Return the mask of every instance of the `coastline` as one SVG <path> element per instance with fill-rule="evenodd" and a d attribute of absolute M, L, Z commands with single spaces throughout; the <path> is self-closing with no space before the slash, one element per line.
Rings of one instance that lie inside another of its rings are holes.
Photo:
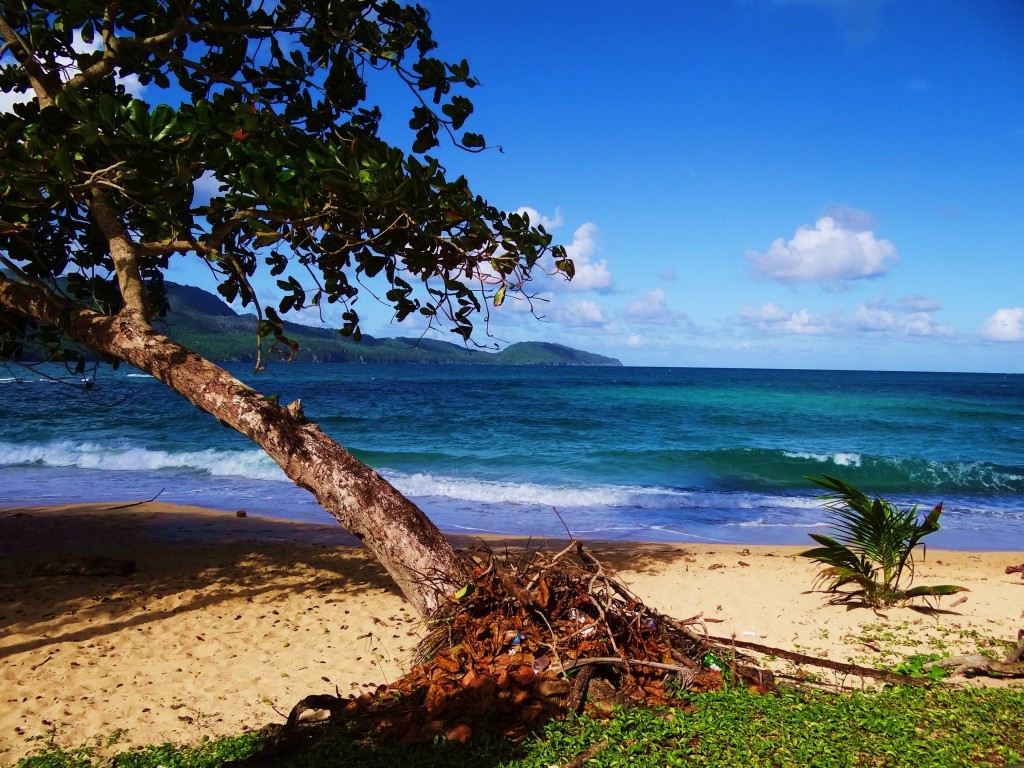
<path fill-rule="evenodd" d="M 308 693 L 361 692 L 398 677 L 419 636 L 419 621 L 372 556 L 338 526 L 304 523 L 156 502 L 136 504 L 0 507 L 0 764 L 13 761 L 47 744 L 80 745 L 118 735 L 115 751 L 146 743 L 196 742 L 283 721 L 292 705 Z M 917 562 L 916 584 L 957 583 L 971 590 L 962 604 L 946 597 L 934 613 L 903 606 L 882 612 L 827 605 L 825 595 L 812 591 L 815 564 L 797 556 L 801 546 L 641 543 L 588 541 L 588 548 L 640 598 L 662 612 L 680 619 L 702 614 L 709 633 L 861 664 L 895 663 L 915 653 L 973 653 L 985 644 L 1014 639 L 1024 620 L 1024 580 L 1003 570 L 1024 561 L 1024 553 L 933 550 Z M 39 565 L 99 556 L 135 561 L 137 571 L 129 576 L 31 575 Z M 543 541 L 500 538 L 504 546 L 537 548 Z M 477 545 L 481 537 L 451 536 L 459 548 Z"/>

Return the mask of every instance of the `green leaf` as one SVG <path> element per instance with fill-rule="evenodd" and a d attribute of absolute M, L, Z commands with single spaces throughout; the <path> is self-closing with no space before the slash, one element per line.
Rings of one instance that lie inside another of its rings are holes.
<path fill-rule="evenodd" d="M 935 596 L 950 595 L 962 592 L 970 591 L 967 588 L 955 585 L 938 585 L 934 586 L 919 586 L 905 591 L 904 594 L 909 598 L 927 596 Z"/>
<path fill-rule="evenodd" d="M 15 32 L 37 49 L 36 62 L 69 85 L 63 57 L 79 29 L 83 40 L 99 41 L 101 24 L 108 24 L 124 45 L 73 54 L 80 69 L 110 54 L 123 75 L 137 75 L 146 90 L 136 99 L 113 77 L 62 89 L 54 105 L 41 110 L 37 103 L 18 104 L 5 115 L 0 133 L 0 220 L 13 225 L 3 244 L 6 259 L 47 283 L 79 271 L 114 290 L 104 292 L 91 284 L 80 300 L 103 311 L 116 311 L 117 293 L 110 256 L 76 184 L 90 177 L 109 181 L 117 216 L 140 243 L 201 242 L 217 232 L 212 250 L 199 252 L 219 277 L 218 292 L 230 300 L 253 301 L 245 279 L 283 276 L 291 265 L 308 270 L 331 302 L 346 301 L 348 311 L 363 290 L 386 300 L 397 318 L 420 312 L 429 324 L 471 338 L 482 297 L 474 277 L 490 257 L 514 286 L 550 252 L 564 275 L 573 267 L 546 233 L 493 207 L 427 153 L 444 141 L 469 152 L 487 148 L 481 133 L 463 132 L 474 110 L 468 91 L 477 84 L 465 59 L 440 60 L 424 9 L 392 2 L 307 4 L 284 0 L 269 11 L 244 0 L 178 4 L 147 1 L 117 4 L 69 0 L 58 3 L 21 3 L 8 20 Z M 406 77 L 424 96 L 409 116 L 409 134 L 390 145 L 381 134 L 380 81 L 389 77 L 404 87 Z M 290 285 L 260 304 L 291 312 L 304 305 L 304 296 Z M 170 260 L 164 255 L 145 260 L 146 288 L 155 288 Z M 28 83 L 27 72 L 10 56 L 0 71 L 4 83 Z M 21 350 L 30 331 L 15 326 L 1 338 L 5 349 Z M 282 343 L 282 329 L 268 313 L 257 333 Z M 344 318 L 344 333 L 359 338 L 359 317 L 353 312 Z M 497 307 L 507 301 L 509 288 L 498 284 L 489 299 Z M 207 200 L 198 180 L 206 174 L 217 180 Z M 157 46 L 132 44 L 153 34 L 167 37 Z M 368 79 L 363 61 L 384 67 Z M 247 210 L 241 225 L 230 217 Z M 417 278 L 400 285 L 403 274 Z"/>

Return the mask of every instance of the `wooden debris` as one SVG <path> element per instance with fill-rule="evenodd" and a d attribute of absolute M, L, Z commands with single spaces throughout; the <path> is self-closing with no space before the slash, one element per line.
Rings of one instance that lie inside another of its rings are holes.
<path fill-rule="evenodd" d="M 1010 650 L 1003 660 L 998 660 L 979 654 L 963 655 L 940 660 L 936 662 L 937 666 L 952 669 L 952 674 L 965 676 L 972 675 L 984 675 L 996 678 L 1024 678 L 1024 628 L 1018 631 L 1016 646 Z"/>
<path fill-rule="evenodd" d="M 928 681 L 879 669 L 835 661 L 737 639 L 715 638 L 708 638 L 722 643 L 731 642 L 737 647 L 780 658 L 800 664 L 830 669 L 846 674 L 877 679 L 887 683 L 915 686 L 927 685 Z"/>
<path fill-rule="evenodd" d="M 589 690 L 600 681 L 610 703 L 670 706 L 682 690 L 710 691 L 737 684 L 762 692 L 776 689 L 772 673 L 756 668 L 730 644 L 711 640 L 698 630 L 704 622 L 700 615 L 679 623 L 652 610 L 609 574 L 595 556 L 576 542 L 559 552 L 534 551 L 522 556 L 499 555 L 482 546 L 467 557 L 472 581 L 453 595 L 431 620 L 412 669 L 404 678 L 372 695 L 346 698 L 317 696 L 304 698 L 292 711 L 282 735 L 300 727 L 300 716 L 309 709 L 330 710 L 332 721 L 411 744 L 444 735 L 459 741 L 487 731 L 511 738 L 520 738 L 547 720 L 580 710 Z"/>

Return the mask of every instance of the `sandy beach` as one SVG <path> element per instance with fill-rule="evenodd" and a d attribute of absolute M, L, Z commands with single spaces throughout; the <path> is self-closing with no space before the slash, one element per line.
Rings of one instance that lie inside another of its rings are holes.
<path fill-rule="evenodd" d="M 150 501 L 113 510 L 111 505 L 0 508 L 0 764 L 11 763 L 51 742 L 62 746 L 96 744 L 110 751 L 165 741 L 192 743 L 282 722 L 292 705 L 307 694 L 361 691 L 398 678 L 419 636 L 417 617 L 373 558 L 339 527 L 311 525 Z M 826 605 L 826 595 L 811 591 L 816 566 L 795 554 L 803 548 L 771 546 L 592 544 L 592 550 L 646 603 L 678 619 L 703 614 L 708 633 L 865 665 L 892 664 L 914 653 L 973 653 L 988 647 L 1000 655 L 1024 624 L 1024 580 L 1004 568 L 1024 562 L 1024 551 L 990 552 L 930 551 L 918 563 L 916 584 L 955 583 L 969 588 L 965 601 L 945 597 L 934 612 L 901 606 L 879 614 L 867 609 Z M 135 562 L 132 575 L 35 574 L 92 556 Z M 824 670 L 814 670 L 826 682 L 849 683 Z M 795 674 L 791 663 L 776 661 L 773 668 Z"/>

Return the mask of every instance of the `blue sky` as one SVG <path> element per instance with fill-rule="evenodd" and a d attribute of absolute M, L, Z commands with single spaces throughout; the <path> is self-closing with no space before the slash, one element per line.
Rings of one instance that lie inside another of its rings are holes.
<path fill-rule="evenodd" d="M 472 93 L 477 109 L 472 125 L 505 151 L 444 158 L 498 206 L 533 209 L 575 256 L 580 276 L 571 284 L 537 281 L 547 299 L 541 324 L 512 305 L 500 309 L 491 330 L 503 340 L 546 339 L 617 357 L 633 365 L 1024 371 L 1024 6 L 1018 2 L 958 2 L 951 0 L 701 0 L 624 5 L 610 2 L 427 2 L 442 55 L 466 57 L 484 85 Z M 368 333 L 395 333 L 380 324 Z"/>
<path fill-rule="evenodd" d="M 757 367 L 1024 372 L 1024 3 L 1014 0 L 667 0 L 629 4 L 607 0 L 421 0 L 430 11 L 442 58 L 467 58 L 483 86 L 470 92 L 477 111 L 467 126 L 503 148 L 474 155 L 446 148 L 438 152 L 451 173 L 465 173 L 475 191 L 504 209 L 529 209 L 575 257 L 578 275 L 572 284 L 538 275 L 536 317 L 512 300 L 493 313 L 490 331 L 500 341 L 548 340 L 616 357 L 630 365 Z M 408 145 L 408 95 L 387 87 L 369 96 L 386 111 L 385 134 Z M 416 324 L 398 324 L 367 296 L 358 305 L 365 332 L 376 336 L 419 335 Z M 178 263 L 168 277 L 211 287 L 201 272 Z"/>

